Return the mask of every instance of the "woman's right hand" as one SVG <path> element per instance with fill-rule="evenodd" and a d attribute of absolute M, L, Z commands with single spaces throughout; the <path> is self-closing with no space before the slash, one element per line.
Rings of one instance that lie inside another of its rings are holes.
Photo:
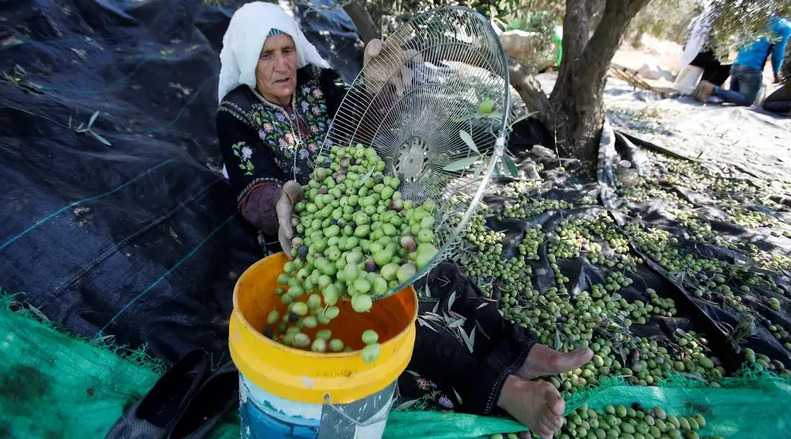
<path fill-rule="evenodd" d="M 285 183 L 283 187 L 281 196 L 276 206 L 276 211 L 279 225 L 278 232 L 278 238 L 282 249 L 289 258 L 292 259 L 291 244 L 294 237 L 294 227 L 292 226 L 293 210 L 295 204 L 303 199 L 303 193 L 302 186 L 294 180 Z"/>

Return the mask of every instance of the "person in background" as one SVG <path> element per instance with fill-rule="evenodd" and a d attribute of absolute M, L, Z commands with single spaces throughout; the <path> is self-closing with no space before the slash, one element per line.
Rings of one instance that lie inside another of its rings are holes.
<path fill-rule="evenodd" d="M 768 111 L 781 115 L 791 117 L 791 80 L 786 79 L 782 87 L 780 87 L 765 99 L 763 104 L 763 108 Z"/>
<path fill-rule="evenodd" d="M 302 187 L 308 181 L 322 141 L 348 88 L 300 31 L 295 21 L 276 4 L 253 2 L 244 5 L 235 12 L 223 40 L 216 123 L 220 149 L 231 185 L 237 195 L 235 202 L 241 216 L 267 236 L 276 236 L 287 255 L 294 235 L 291 219 L 294 206 L 303 196 Z M 549 438 L 563 425 L 564 399 L 551 383 L 536 379 L 578 369 L 592 359 L 594 351 L 585 347 L 563 354 L 538 343 L 526 329 L 505 319 L 473 283 L 452 262 L 444 261 L 421 281 L 431 284 L 430 293 L 444 308 L 460 314 L 473 329 L 478 323 L 487 336 L 478 336 L 470 348 L 458 341 L 451 331 L 429 329 L 418 324 L 414 350 L 408 369 L 420 377 L 405 372 L 398 380 L 402 393 L 414 398 L 435 397 L 441 407 L 479 415 L 492 415 L 501 411 L 509 414 L 540 437 Z M 365 48 L 365 85 L 378 92 L 399 93 L 410 74 L 402 67 L 393 82 L 388 63 L 378 62 L 383 42 L 373 39 Z"/>
<path fill-rule="evenodd" d="M 764 100 L 763 107 L 766 110 L 783 116 L 791 117 L 791 44 L 787 44 L 786 51 L 786 55 L 784 67 L 781 71 L 781 81 L 783 85 L 777 89 Z"/>
<path fill-rule="evenodd" d="M 767 60 L 771 56 L 775 83 L 780 82 L 779 73 L 784 61 L 786 46 L 791 35 L 791 22 L 784 18 L 778 17 L 776 13 L 770 20 L 770 38 L 763 37 L 756 41 L 743 47 L 739 50 L 737 58 L 730 70 L 731 80 L 730 91 L 706 81 L 702 81 L 695 90 L 694 95 L 697 100 L 704 103 L 708 102 L 709 96 L 716 96 L 727 102 L 743 106 L 751 106 L 755 100 L 761 88 L 763 70 Z"/>
<path fill-rule="evenodd" d="M 681 60 L 680 71 L 689 65 L 703 69 L 701 80 L 709 82 L 720 87 L 725 82 L 730 74 L 730 70 L 731 66 L 722 64 L 717 57 L 714 50 L 709 46 L 711 37 L 711 24 L 712 20 L 711 7 L 710 3 L 706 2 L 703 6 L 703 12 L 690 23 L 686 40 L 684 44 L 684 50 Z"/>

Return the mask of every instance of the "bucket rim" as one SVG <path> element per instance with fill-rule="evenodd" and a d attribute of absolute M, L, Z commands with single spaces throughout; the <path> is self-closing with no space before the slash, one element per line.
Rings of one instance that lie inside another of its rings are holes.
<path fill-rule="evenodd" d="M 361 355 L 362 349 L 345 352 L 329 352 L 321 353 L 294 348 L 277 342 L 265 336 L 248 322 L 244 315 L 239 308 L 238 299 L 239 286 L 243 278 L 252 268 L 264 263 L 270 258 L 276 257 L 280 258 L 285 257 L 290 259 L 283 251 L 267 256 L 257 261 L 244 271 L 235 284 L 233 292 L 233 313 L 237 315 L 239 323 L 251 334 L 254 339 L 284 351 L 306 357 L 319 359 L 326 358 L 338 359 L 355 357 Z M 408 285 L 407 287 L 389 297 L 395 297 L 405 292 L 409 292 L 414 304 L 412 315 L 410 317 L 410 324 L 401 329 L 398 333 L 385 342 L 379 343 L 382 346 L 393 344 L 407 336 L 407 333 L 417 320 L 419 305 L 416 291 L 412 285 Z"/>

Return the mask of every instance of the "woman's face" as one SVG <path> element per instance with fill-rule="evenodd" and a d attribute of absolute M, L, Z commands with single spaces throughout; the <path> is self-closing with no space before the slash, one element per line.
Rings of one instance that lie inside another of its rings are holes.
<path fill-rule="evenodd" d="M 267 37 L 256 67 L 256 88 L 263 97 L 276 104 L 283 105 L 290 103 L 291 97 L 296 88 L 296 78 L 297 54 L 295 44 L 291 36 L 284 34 L 278 34 Z"/>

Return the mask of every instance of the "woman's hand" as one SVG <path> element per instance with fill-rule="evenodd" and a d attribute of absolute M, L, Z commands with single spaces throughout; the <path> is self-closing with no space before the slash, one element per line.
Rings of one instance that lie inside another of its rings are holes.
<path fill-rule="evenodd" d="M 279 224 L 278 237 L 282 249 L 289 258 L 292 259 L 291 248 L 291 244 L 294 237 L 294 228 L 292 224 L 293 212 L 294 205 L 303 199 L 303 191 L 301 185 L 292 179 L 283 186 L 282 194 L 276 206 L 276 210 Z"/>
<path fill-rule="evenodd" d="M 414 77 L 412 70 L 405 64 L 409 62 L 422 62 L 422 56 L 415 50 L 411 49 L 406 51 L 398 47 L 391 46 L 383 52 L 383 42 L 379 39 L 372 39 L 366 46 L 364 52 L 365 82 L 367 91 L 375 94 L 387 83 L 392 84 L 395 88 L 397 96 L 402 96 Z"/>

